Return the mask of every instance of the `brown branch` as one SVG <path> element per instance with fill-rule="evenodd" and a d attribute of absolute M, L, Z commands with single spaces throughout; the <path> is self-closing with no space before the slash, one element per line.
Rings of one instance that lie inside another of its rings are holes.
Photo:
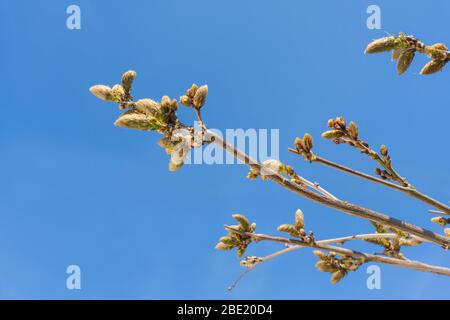
<path fill-rule="evenodd" d="M 443 267 L 426 264 L 419 261 L 405 260 L 395 258 L 364 253 L 357 251 L 341 247 L 331 246 L 326 244 L 322 244 L 318 241 L 314 243 L 306 243 L 300 240 L 260 234 L 245 232 L 239 230 L 225 225 L 225 229 L 239 233 L 252 238 L 258 241 L 269 241 L 282 243 L 290 245 L 296 245 L 302 247 L 307 247 L 319 249 L 327 251 L 331 251 L 348 256 L 355 256 L 363 258 L 365 262 L 370 261 L 393 265 L 409 269 L 441 275 L 450 276 L 450 268 Z"/>
<path fill-rule="evenodd" d="M 300 245 L 287 245 L 286 243 L 287 247 L 281 250 L 275 252 L 269 255 L 262 257 L 260 261 L 248 267 L 245 271 L 241 273 L 231 286 L 229 286 L 228 290 L 233 290 L 238 284 L 244 276 L 263 263 L 268 261 L 279 256 L 305 247 L 306 246 Z M 326 245 L 327 244 L 337 243 L 341 243 L 354 240 L 359 240 L 387 238 L 393 238 L 398 237 L 398 234 L 392 233 L 375 233 L 371 234 L 362 234 L 330 239 L 316 241 L 316 244 Z M 233 227 L 229 229 L 235 230 Z"/>
<path fill-rule="evenodd" d="M 281 175 L 277 173 L 273 172 L 274 173 L 266 176 L 267 179 L 299 195 L 317 203 L 336 209 L 345 213 L 384 225 L 389 227 L 394 228 L 429 241 L 439 245 L 446 249 L 450 247 L 450 238 L 445 237 L 428 230 L 397 219 L 367 208 L 363 207 L 340 200 L 335 200 L 324 196 L 292 182 Z M 236 148 L 208 129 L 205 133 L 207 140 L 211 140 L 228 153 L 248 166 L 258 171 L 262 169 L 262 165 L 248 155 Z"/>

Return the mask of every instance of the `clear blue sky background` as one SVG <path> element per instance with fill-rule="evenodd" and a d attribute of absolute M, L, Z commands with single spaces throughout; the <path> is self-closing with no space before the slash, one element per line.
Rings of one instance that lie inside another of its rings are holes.
<path fill-rule="evenodd" d="M 429 222 L 428 207 L 393 191 L 300 160 L 286 151 L 296 136 L 308 131 L 318 138 L 330 117 L 341 115 L 358 122 L 362 135 L 375 146 L 386 142 L 400 171 L 422 190 L 444 201 L 450 200 L 448 131 L 450 114 L 448 88 L 449 70 L 426 78 L 417 74 L 427 59 L 419 55 L 406 75 L 398 77 L 388 55 L 363 56 L 363 48 L 372 39 L 401 31 L 411 33 L 429 43 L 450 41 L 449 28 L 450 1 L 417 2 L 403 1 L 161 1 L 42 1 L 0 0 L 0 57 L 2 108 L 0 120 L 0 298 L 194 298 L 400 298 L 449 298 L 450 279 L 382 265 L 382 290 L 367 290 L 365 266 L 335 286 L 329 285 L 329 275 L 315 271 L 313 256 L 307 249 L 277 258 L 251 272 L 231 294 L 226 289 L 242 270 L 234 253 L 213 250 L 232 213 L 241 212 L 257 223 L 259 232 L 274 233 L 275 226 L 292 221 L 297 206 L 305 212 L 307 225 L 319 239 L 371 231 L 370 223 L 309 202 L 267 182 L 248 181 L 244 166 L 187 166 L 175 174 L 167 170 L 168 157 L 155 143 L 158 135 L 116 128 L 112 124 L 119 114 L 114 105 L 100 102 L 87 91 L 95 83 L 115 84 L 126 69 L 138 70 L 135 97 L 180 96 L 192 82 L 209 84 L 210 94 L 204 116 L 211 128 L 280 128 L 280 156 L 308 178 L 318 181 L 342 198 L 442 232 Z M 321 155 L 370 173 L 375 165 L 355 151 L 317 138 L 315 148 Z M 420 258 L 429 263 L 449 265 L 449 257 L 437 247 L 424 244 L 422 249 L 406 251 L 410 258 Z M 71 31 L 66 28 L 66 7 L 72 3 L 82 7 L 82 29 Z M 82 290 L 66 290 L 66 268 L 73 263 L 82 269 Z M 382 30 L 368 30 L 366 9 L 369 4 L 378 4 L 382 11 Z M 281 247 L 262 243 L 251 248 L 248 254 L 261 255 Z M 181 112 L 187 121 L 194 119 L 186 109 Z"/>

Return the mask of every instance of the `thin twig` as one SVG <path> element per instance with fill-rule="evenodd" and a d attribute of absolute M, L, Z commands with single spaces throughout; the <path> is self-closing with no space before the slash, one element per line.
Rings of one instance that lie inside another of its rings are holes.
<path fill-rule="evenodd" d="M 429 210 L 428 209 L 429 213 L 434 214 L 438 214 L 442 215 L 442 214 L 446 215 L 450 215 L 450 214 L 446 213 L 442 211 L 436 210 Z"/>
<path fill-rule="evenodd" d="M 298 177 L 302 183 L 306 185 L 320 193 L 325 196 L 335 200 L 337 200 L 339 199 L 328 191 L 321 187 L 318 183 L 314 182 L 312 182 L 304 178 L 305 177 L 298 176 Z"/>

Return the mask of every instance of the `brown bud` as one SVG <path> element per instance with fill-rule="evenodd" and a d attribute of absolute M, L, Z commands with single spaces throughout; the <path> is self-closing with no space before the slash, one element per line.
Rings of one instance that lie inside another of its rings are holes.
<path fill-rule="evenodd" d="M 367 54 L 377 53 L 382 52 L 389 51 L 395 48 L 397 44 L 396 37 L 390 36 L 391 37 L 386 37 L 378 39 L 372 42 L 366 47 L 365 52 Z"/>
<path fill-rule="evenodd" d="M 238 244 L 238 240 L 237 239 L 230 236 L 225 236 L 220 238 L 220 242 L 224 243 L 225 244 L 230 246 L 234 246 Z"/>
<path fill-rule="evenodd" d="M 334 119 L 329 119 L 327 123 L 327 126 L 330 128 L 334 128 L 335 124 L 335 123 Z"/>
<path fill-rule="evenodd" d="M 335 125 L 336 125 L 342 129 L 345 129 L 346 127 L 346 122 L 345 118 L 341 117 L 337 117 L 335 120 Z"/>
<path fill-rule="evenodd" d="M 277 229 L 279 232 L 283 232 L 287 233 L 292 236 L 295 237 L 299 237 L 300 235 L 298 231 L 295 226 L 288 224 L 282 224 L 284 225 L 280 225 Z"/>
<path fill-rule="evenodd" d="M 208 93 L 208 86 L 206 85 L 202 85 L 204 86 L 199 87 L 194 96 L 192 100 L 193 104 L 195 108 L 200 108 L 205 104 L 207 95 Z"/>
<path fill-rule="evenodd" d="M 319 271 L 324 272 L 331 272 L 329 273 L 336 271 L 336 267 L 329 263 L 325 261 L 321 260 L 319 260 L 315 265 L 315 266 Z"/>
<path fill-rule="evenodd" d="M 337 130 L 329 130 L 331 131 L 327 131 L 321 134 L 322 138 L 329 139 L 336 139 L 342 136 L 343 135 L 342 132 L 341 132 Z"/>
<path fill-rule="evenodd" d="M 313 146 L 313 139 L 311 135 L 307 133 L 305 133 L 303 139 L 303 145 L 306 152 L 309 152 Z"/>
<path fill-rule="evenodd" d="M 198 91 L 198 86 L 195 84 L 194 84 L 186 91 L 186 95 L 191 99 L 195 96 L 197 89 Z"/>
<path fill-rule="evenodd" d="M 150 117 L 136 110 L 129 110 L 123 114 L 116 120 L 114 124 L 119 127 L 123 128 L 127 128 L 141 130 L 156 130 L 161 129 L 155 123 L 152 117 Z"/>
<path fill-rule="evenodd" d="M 142 100 L 138 100 L 135 104 L 136 109 L 140 111 L 145 114 L 154 116 L 158 114 L 160 111 L 160 104 L 155 101 L 151 99 L 140 99 Z"/>
<path fill-rule="evenodd" d="M 386 145 L 383 144 L 380 149 L 380 153 L 384 156 L 387 156 L 388 154 L 388 147 L 387 149 Z"/>
<path fill-rule="evenodd" d="M 124 89 L 126 92 L 130 92 L 132 85 L 132 84 L 136 77 L 136 72 L 131 70 L 126 72 L 122 75 L 122 85 Z"/>
<path fill-rule="evenodd" d="M 112 90 L 110 87 L 103 85 L 97 85 L 93 86 L 89 89 L 92 94 L 98 98 L 103 100 L 106 101 L 111 101 L 112 99 Z"/>
<path fill-rule="evenodd" d="M 112 96 L 112 100 L 119 103 L 122 102 L 122 101 L 125 96 L 125 91 L 122 85 L 117 84 L 115 85 L 114 85 L 111 91 Z"/>
<path fill-rule="evenodd" d="M 250 223 L 249 221 L 244 215 L 240 214 L 235 214 L 231 216 L 238 221 L 240 225 L 244 231 L 249 231 L 250 229 Z"/>
<path fill-rule="evenodd" d="M 161 107 L 166 108 L 170 108 L 171 104 L 171 100 L 169 96 L 166 95 L 161 98 Z"/>
<path fill-rule="evenodd" d="M 234 247 L 233 246 L 226 244 L 222 242 L 219 242 L 215 247 L 215 249 L 220 250 L 230 250 Z"/>
<path fill-rule="evenodd" d="M 302 150 L 303 148 L 303 142 L 301 138 L 297 137 L 296 136 L 294 143 L 295 146 L 298 151 Z"/>
<path fill-rule="evenodd" d="M 422 69 L 420 72 L 420 74 L 424 75 L 428 75 L 433 74 L 437 72 L 442 70 L 449 60 L 432 60 L 426 64 Z"/>
<path fill-rule="evenodd" d="M 450 223 L 449 222 L 446 218 L 442 217 L 435 217 L 431 219 L 431 223 L 432 222 L 442 226 L 445 226 Z"/>
<path fill-rule="evenodd" d="M 348 132 L 353 139 L 357 140 L 358 138 L 358 128 L 354 122 L 352 120 L 349 124 L 348 128 Z"/>
<path fill-rule="evenodd" d="M 446 228 L 445 230 L 444 228 L 444 234 L 448 237 L 450 237 L 450 228 Z"/>
<path fill-rule="evenodd" d="M 192 102 L 190 98 L 186 95 L 184 95 L 180 97 L 180 103 L 185 106 L 188 107 L 192 106 Z"/>
<path fill-rule="evenodd" d="M 345 277 L 346 273 L 344 270 L 340 270 L 333 272 L 331 279 L 330 279 L 332 284 L 336 284 L 337 283 Z"/>
<path fill-rule="evenodd" d="M 300 229 L 304 227 L 304 215 L 302 211 L 303 210 L 297 209 L 297 210 L 295 214 L 295 225 L 297 229 Z"/>
<path fill-rule="evenodd" d="M 400 75 L 404 73 L 410 66 L 415 56 L 415 50 L 411 50 L 407 49 L 409 50 L 404 50 L 400 55 L 398 59 L 397 68 L 398 75 Z"/>

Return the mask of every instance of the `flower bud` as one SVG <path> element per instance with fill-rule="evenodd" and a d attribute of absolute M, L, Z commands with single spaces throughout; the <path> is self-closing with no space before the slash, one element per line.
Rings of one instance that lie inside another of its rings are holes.
<path fill-rule="evenodd" d="M 352 120 L 349 124 L 348 128 L 348 132 L 353 139 L 357 140 L 358 138 L 358 128 L 354 122 Z"/>
<path fill-rule="evenodd" d="M 336 284 L 337 283 L 345 277 L 346 273 L 344 270 L 340 270 L 333 272 L 331 279 L 330 279 L 332 284 Z"/>
<path fill-rule="evenodd" d="M 205 104 L 207 95 L 208 93 L 208 87 L 207 85 L 203 85 L 197 90 L 193 98 L 193 103 L 194 107 L 199 109 L 200 108 Z"/>
<path fill-rule="evenodd" d="M 449 222 L 446 218 L 442 217 L 435 217 L 431 219 L 431 223 L 432 222 L 442 226 L 445 226 L 450 223 Z"/>
<path fill-rule="evenodd" d="M 122 85 L 125 91 L 128 93 L 130 92 L 132 85 L 132 84 L 136 77 L 136 72 L 131 70 L 126 72 L 122 75 Z"/>
<path fill-rule="evenodd" d="M 184 95 L 180 97 L 180 103 L 185 106 L 188 107 L 192 106 L 192 102 L 190 98 L 186 95 Z"/>
<path fill-rule="evenodd" d="M 129 110 L 123 114 L 116 120 L 114 124 L 119 127 L 123 128 L 127 128 L 141 130 L 157 130 L 161 128 L 153 121 L 153 118 L 146 115 L 136 110 Z"/>
<path fill-rule="evenodd" d="M 112 94 L 112 100 L 119 103 L 122 102 L 122 101 L 125 96 L 125 91 L 123 87 L 121 85 L 117 84 L 115 85 L 114 85 L 111 92 Z"/>
<path fill-rule="evenodd" d="M 420 74 L 424 75 L 428 75 L 433 74 L 437 72 L 442 70 L 445 65 L 447 64 L 448 60 L 432 60 L 426 64 L 422 69 L 420 72 Z"/>
<path fill-rule="evenodd" d="M 249 221 L 244 215 L 240 214 L 235 214 L 231 216 L 238 221 L 240 225 L 244 231 L 249 231 L 250 229 L 250 223 Z"/>
<path fill-rule="evenodd" d="M 404 50 L 400 55 L 398 59 L 397 68 L 398 75 L 400 75 L 404 73 L 410 66 L 415 56 L 415 50 Z"/>
<path fill-rule="evenodd" d="M 140 99 L 142 100 L 138 100 L 135 104 L 136 109 L 148 115 L 150 115 L 154 116 L 160 112 L 160 104 L 155 101 L 151 99 Z"/>
<path fill-rule="evenodd" d="M 318 270 L 322 272 L 332 272 L 336 271 L 336 267 L 335 267 L 329 263 L 325 261 L 321 260 L 319 260 L 315 265 Z"/>
<path fill-rule="evenodd" d="M 295 227 L 299 229 L 304 227 L 304 215 L 302 211 L 303 210 L 297 209 L 296 213 L 295 214 Z"/>
<path fill-rule="evenodd" d="M 295 146 L 297 150 L 302 150 L 303 148 L 303 142 L 301 138 L 297 137 L 296 136 L 294 143 Z"/>
<path fill-rule="evenodd" d="M 389 51 L 395 48 L 397 44 L 396 37 L 390 36 L 391 37 L 386 37 L 378 39 L 370 43 L 365 50 L 365 54 L 369 54 L 382 52 Z"/>
<path fill-rule="evenodd" d="M 197 89 L 198 91 L 198 86 L 195 84 L 194 84 L 186 91 L 186 95 L 191 99 L 195 96 Z"/>
<path fill-rule="evenodd" d="M 341 132 L 337 130 L 329 130 L 331 131 L 327 131 L 323 133 L 322 134 L 322 138 L 329 139 L 336 139 L 342 136 L 343 135 L 342 132 Z"/>
<path fill-rule="evenodd" d="M 303 143 L 304 149 L 306 152 L 310 152 L 310 151 L 313 146 L 313 139 L 311 135 L 307 133 L 305 133 L 303 139 Z"/>
<path fill-rule="evenodd" d="M 94 85 L 89 89 L 92 94 L 98 98 L 103 100 L 106 101 L 111 101 L 112 99 L 112 90 L 110 87 L 103 85 Z"/>
<path fill-rule="evenodd" d="M 233 246 L 237 245 L 238 244 L 239 244 L 237 239 L 230 236 L 225 236 L 220 238 L 220 242 L 221 242 L 228 245 Z"/>
<path fill-rule="evenodd" d="M 279 232 L 283 232 L 287 233 L 292 236 L 295 237 L 299 237 L 300 235 L 298 231 L 295 227 L 295 226 L 288 224 L 282 224 L 284 225 L 280 225 L 277 229 Z"/>
<path fill-rule="evenodd" d="M 219 242 L 215 247 L 215 249 L 220 250 L 230 250 L 234 247 L 233 246 L 226 244 L 222 242 Z"/>

